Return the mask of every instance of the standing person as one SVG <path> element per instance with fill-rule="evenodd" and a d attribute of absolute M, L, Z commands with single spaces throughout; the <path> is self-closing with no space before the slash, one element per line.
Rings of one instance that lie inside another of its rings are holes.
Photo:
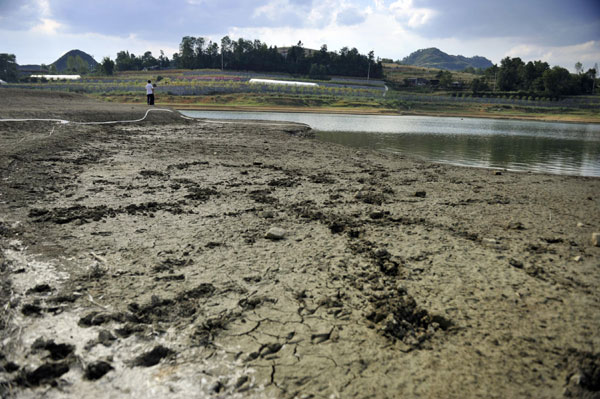
<path fill-rule="evenodd" d="M 147 104 L 150 105 L 154 105 L 154 87 L 151 82 L 151 80 L 148 80 L 148 82 L 146 86 L 145 86 L 147 94 Z"/>

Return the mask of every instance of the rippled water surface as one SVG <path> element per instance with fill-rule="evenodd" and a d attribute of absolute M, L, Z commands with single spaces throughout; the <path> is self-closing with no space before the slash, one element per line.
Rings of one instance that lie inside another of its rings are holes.
<path fill-rule="evenodd" d="M 368 148 L 408 154 L 436 162 L 459 165 L 586 176 L 600 176 L 600 124 L 574 124 L 467 118 L 452 118 L 405 116 L 376 116 L 294 113 L 207 111 L 181 111 L 186 115 L 199 118 L 226 119 L 252 119 L 299 122 L 310 125 L 316 132 L 317 139 L 359 148 Z"/>

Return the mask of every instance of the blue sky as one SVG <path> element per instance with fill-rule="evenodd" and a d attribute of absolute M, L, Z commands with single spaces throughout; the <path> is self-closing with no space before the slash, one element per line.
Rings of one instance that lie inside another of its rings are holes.
<path fill-rule="evenodd" d="M 233 38 L 258 39 L 270 45 L 285 46 L 302 41 L 307 48 L 318 48 L 325 43 L 330 50 L 338 50 L 344 46 L 353 47 L 364 53 L 373 50 L 378 57 L 400 59 L 420 48 L 437 47 L 448 53 L 469 56 L 482 55 L 497 63 L 506 56 L 519 57 L 527 61 L 539 59 L 571 69 L 578 60 L 588 69 L 600 61 L 600 0 L 506 0 L 500 1 L 470 0 L 250 0 L 89 0 L 0 0 L 0 52 L 15 53 L 20 64 L 50 63 L 69 50 L 76 48 L 88 52 L 99 61 L 105 56 L 115 58 L 117 51 L 127 50 L 138 55 L 150 49 L 156 57 L 162 49 L 170 58 L 184 35 L 201 36 L 217 42 L 226 34 Z"/>

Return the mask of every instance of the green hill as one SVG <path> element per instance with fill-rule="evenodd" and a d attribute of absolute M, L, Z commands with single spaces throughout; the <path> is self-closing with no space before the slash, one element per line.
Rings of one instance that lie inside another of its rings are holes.
<path fill-rule="evenodd" d="M 95 70 L 98 65 L 98 63 L 93 57 L 86 53 L 80 50 L 75 49 L 70 51 L 66 53 L 50 65 L 54 65 L 59 73 L 64 72 L 67 68 L 67 61 L 69 57 L 75 57 L 79 56 L 88 66 L 89 70 Z"/>
<path fill-rule="evenodd" d="M 402 60 L 402 64 L 409 65 L 431 68 L 443 69 L 446 70 L 459 71 L 469 67 L 485 69 L 493 65 L 491 61 L 484 57 L 476 56 L 469 58 L 459 55 L 458 56 L 450 55 L 436 48 L 425 49 L 417 50 Z"/>

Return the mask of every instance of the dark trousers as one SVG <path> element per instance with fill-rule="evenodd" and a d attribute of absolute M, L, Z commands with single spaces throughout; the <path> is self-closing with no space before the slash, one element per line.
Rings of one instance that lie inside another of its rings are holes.
<path fill-rule="evenodd" d="M 154 105 L 154 94 L 147 94 L 147 104 L 150 105 Z"/>

